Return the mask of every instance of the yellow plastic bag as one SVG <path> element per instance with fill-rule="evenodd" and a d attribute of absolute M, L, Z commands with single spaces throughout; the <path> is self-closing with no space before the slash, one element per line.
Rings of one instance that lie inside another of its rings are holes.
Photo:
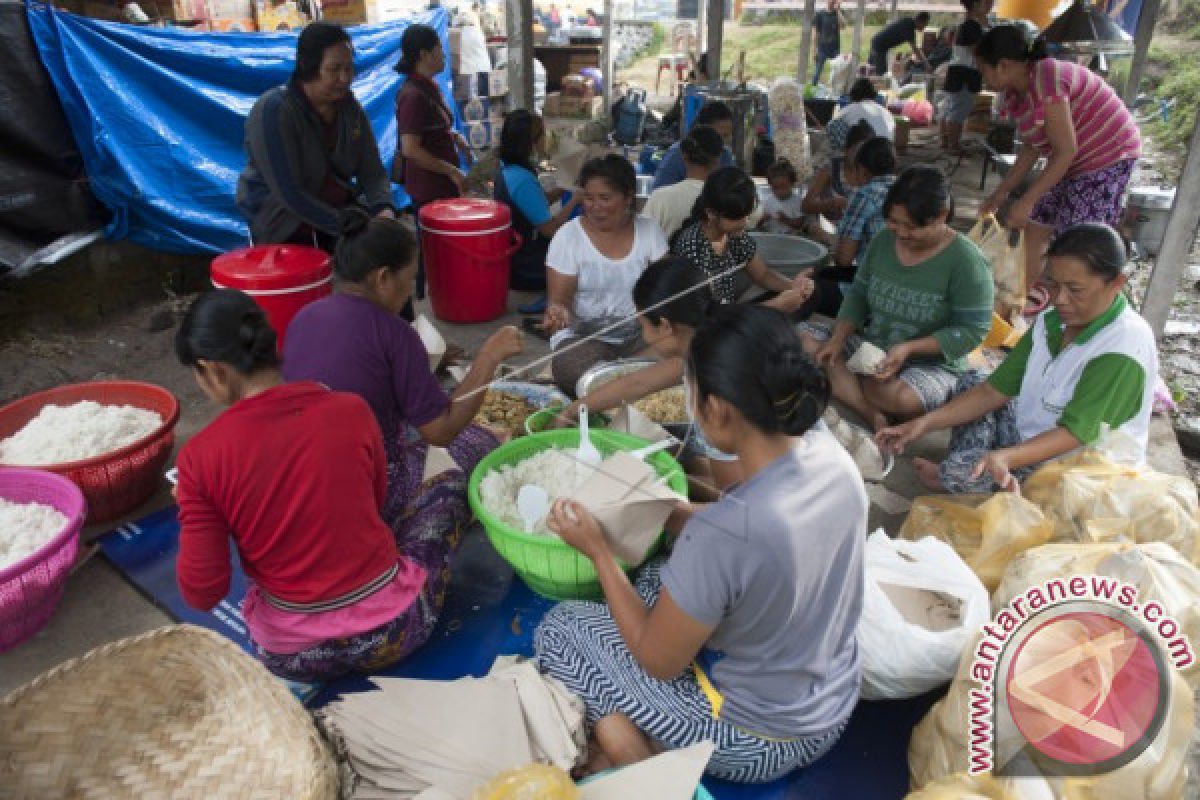
<path fill-rule="evenodd" d="M 1172 547 L 1162 542 L 1144 544 L 1112 543 L 1093 544 L 1053 543 L 1025 551 L 1014 558 L 992 597 L 992 610 L 997 611 L 1029 588 L 1069 575 L 1094 575 L 1110 577 L 1137 588 L 1139 603 L 1157 602 L 1178 625 L 1180 635 L 1194 645 L 1200 642 L 1200 569 L 1185 559 Z M 1200 661 L 1181 672 L 1193 687 L 1200 688 Z"/>
<path fill-rule="evenodd" d="M 1200 566 L 1200 505 L 1195 484 L 1186 477 L 1163 474 L 1146 467 L 1133 467 L 1119 464 L 1096 450 L 1087 449 L 1042 467 L 1028 478 L 1023 486 L 1023 496 L 1042 509 L 1053 525 L 1055 541 L 1098 542 L 1167 542 L 1192 563 Z"/>
<path fill-rule="evenodd" d="M 995 216 L 990 214 L 980 218 L 967 234 L 980 250 L 991 266 L 996 290 L 995 297 L 995 308 L 1006 318 L 1012 310 L 1022 308 L 1026 301 L 1024 232 L 1015 233 L 1000 225 Z"/>
<path fill-rule="evenodd" d="M 1134 760 L 1122 768 L 1100 776 L 1064 778 L 1043 777 L 1052 792 L 1051 797 L 1063 800 L 1111 800 L 1129 798 L 1141 800 L 1177 800 L 1182 797 L 1188 774 L 1187 763 L 1195 716 L 1193 692 L 1179 672 L 1170 670 L 1171 683 L 1166 721 L 1152 744 Z M 968 737 L 970 729 L 970 690 L 978 685 L 969 679 L 975 646 L 974 642 L 960 662 L 958 674 L 945 697 L 935 705 L 914 729 L 908 751 L 911 787 L 915 791 L 968 770 Z M 1023 743 L 1018 733 L 996 743 L 999 752 L 1016 752 Z M 920 799 L 972 796 L 943 794 L 916 795 Z M 1007 782 L 1010 788 L 1021 784 L 1027 789 L 1033 788 L 1023 780 Z M 985 798 L 1007 798 L 1015 796 L 984 794 Z"/>
<path fill-rule="evenodd" d="M 945 777 L 908 794 L 904 800 L 1054 800 L 1053 792 L 1044 780 L 1032 777 L 1012 778 L 998 778 L 990 774 L 972 775 L 962 773 Z"/>
<path fill-rule="evenodd" d="M 998 493 L 993 495 L 924 496 L 916 499 L 899 534 L 901 538 L 912 540 L 933 536 L 950 544 L 978 576 L 989 592 L 995 589 L 1009 563 L 1018 553 L 1045 543 L 1050 539 L 1052 527 L 1042 511 L 1021 496 L 1011 493 Z"/>
<path fill-rule="evenodd" d="M 578 800 L 580 793 L 575 784 L 565 772 L 551 765 L 532 764 L 522 768 L 503 772 L 473 792 L 471 800 Z"/>

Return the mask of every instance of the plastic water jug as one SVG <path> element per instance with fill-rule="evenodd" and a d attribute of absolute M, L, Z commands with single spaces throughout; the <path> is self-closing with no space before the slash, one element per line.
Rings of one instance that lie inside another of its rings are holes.
<path fill-rule="evenodd" d="M 642 89 L 629 89 L 622 101 L 618 115 L 614 137 L 618 143 L 629 146 L 637 144 L 641 138 L 647 114 L 646 91 Z"/>

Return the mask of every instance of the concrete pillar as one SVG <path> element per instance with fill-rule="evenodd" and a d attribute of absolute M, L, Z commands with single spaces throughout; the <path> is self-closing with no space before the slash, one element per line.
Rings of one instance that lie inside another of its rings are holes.
<path fill-rule="evenodd" d="M 613 37 L 614 27 L 614 0 L 604 0 L 603 9 L 603 34 L 602 43 L 601 64 L 603 83 L 604 120 L 608 120 L 613 101 L 614 81 L 615 77 Z"/>
<path fill-rule="evenodd" d="M 1197 119 L 1165 231 L 1163 243 L 1155 260 L 1155 265 L 1147 285 L 1140 312 L 1153 329 L 1157 339 L 1161 339 L 1193 245 L 1200 220 L 1200 113 Z"/>
<path fill-rule="evenodd" d="M 1134 39 L 1135 51 L 1130 63 L 1130 69 L 1124 91 L 1124 100 L 1127 106 L 1131 107 L 1137 98 L 1142 75 L 1145 67 L 1157 17 L 1160 7 L 1160 0 L 1143 0 Z"/>
<path fill-rule="evenodd" d="M 506 13 L 506 26 L 508 41 L 508 80 L 512 109 L 534 109 L 533 30 L 533 0 L 509 0 L 505 3 Z"/>
<path fill-rule="evenodd" d="M 856 12 L 857 14 L 854 25 L 854 30 L 852 43 L 854 64 L 856 66 L 862 62 L 862 41 L 865 23 L 866 5 L 865 0 L 857 0 Z"/>
<path fill-rule="evenodd" d="M 815 0 L 805 0 L 802 26 L 803 24 L 800 48 L 798 71 L 798 81 L 804 85 L 808 79 L 808 72 L 813 66 L 812 52 L 813 42 L 813 31 L 812 24 L 815 13 Z"/>
<path fill-rule="evenodd" d="M 723 73 L 721 66 L 721 59 L 723 36 L 724 12 L 724 0 L 702 0 L 707 5 L 707 60 L 709 77 L 714 80 L 720 80 Z"/>

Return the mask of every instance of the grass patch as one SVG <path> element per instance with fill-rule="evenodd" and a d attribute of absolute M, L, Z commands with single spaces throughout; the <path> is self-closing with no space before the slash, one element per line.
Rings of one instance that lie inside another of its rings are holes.
<path fill-rule="evenodd" d="M 1142 125 L 1143 132 L 1153 139 L 1163 157 L 1160 167 L 1169 181 L 1177 181 L 1182 168 L 1183 158 L 1194 130 L 1195 116 L 1200 105 L 1200 69 L 1195 52 L 1181 52 L 1180 48 L 1152 45 L 1150 53 L 1147 79 L 1143 83 L 1144 90 L 1149 88 L 1158 100 L 1174 99 L 1175 105 L 1166 120 L 1157 115 Z M 1151 80 L 1156 73 L 1159 77 Z"/>
<path fill-rule="evenodd" d="M 733 66 L 740 50 L 746 51 L 746 79 L 766 83 L 779 76 L 794 76 L 798 73 L 800 43 L 803 30 L 801 24 L 742 25 L 727 23 L 722 48 L 722 75 Z M 842 30 L 842 53 L 851 52 L 853 41 L 853 27 Z M 864 51 L 868 48 L 870 39 L 879 28 L 865 25 L 862 41 Z"/>

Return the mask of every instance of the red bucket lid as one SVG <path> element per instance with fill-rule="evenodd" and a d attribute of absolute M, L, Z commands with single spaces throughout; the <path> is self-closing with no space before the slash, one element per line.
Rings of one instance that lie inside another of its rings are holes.
<path fill-rule="evenodd" d="M 511 224 L 511 211 L 507 205 L 492 200 L 476 198 L 453 198 L 431 202 L 420 209 L 419 218 L 420 226 L 434 230 L 468 233 L 506 227 Z"/>
<path fill-rule="evenodd" d="M 214 259 L 211 265 L 211 277 L 213 282 L 224 287 L 247 291 L 289 289 L 320 282 L 328 278 L 332 274 L 331 258 L 326 252 L 315 248 L 298 245 L 263 245 L 231 251 Z"/>

